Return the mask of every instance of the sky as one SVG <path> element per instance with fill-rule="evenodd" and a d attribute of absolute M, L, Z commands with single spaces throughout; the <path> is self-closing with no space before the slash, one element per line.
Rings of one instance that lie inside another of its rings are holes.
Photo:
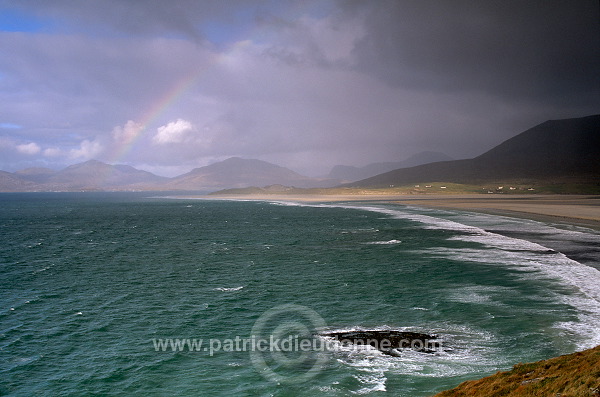
<path fill-rule="evenodd" d="M 362 166 L 371 162 L 399 161 L 422 151 L 439 151 L 457 159 L 475 157 L 505 140 L 548 119 L 579 117 L 600 113 L 600 13 L 598 0 L 413 0 L 101 0 L 0 0 L 0 170 L 13 171 L 30 167 L 60 168 L 92 159 L 128 165 L 169 177 L 231 157 L 255 158 L 282 165 L 309 176 L 326 175 L 335 164 Z"/>

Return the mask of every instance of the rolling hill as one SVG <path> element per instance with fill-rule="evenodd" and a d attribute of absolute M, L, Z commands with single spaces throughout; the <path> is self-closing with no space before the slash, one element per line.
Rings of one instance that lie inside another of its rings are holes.
<path fill-rule="evenodd" d="M 0 172 L 0 191 L 7 192 L 48 191 L 108 190 L 141 190 L 164 183 L 168 178 L 158 176 L 146 171 L 139 170 L 127 165 L 111 165 L 95 160 L 90 160 L 83 163 L 74 164 L 60 171 L 56 171 L 45 168 L 30 168 L 12 173 Z"/>
<path fill-rule="evenodd" d="M 21 177 L 15 173 L 11 173 L 3 171 L 0 171 L 0 191 L 5 192 L 16 192 L 33 191 L 37 191 L 38 184 L 25 178 Z"/>
<path fill-rule="evenodd" d="M 139 170 L 127 165 L 111 165 L 95 160 L 91 160 L 69 166 L 59 171 L 42 168 L 30 168 L 12 173 L 0 171 L 0 192 L 105 190 L 142 190 L 163 191 L 167 190 L 212 191 L 221 189 L 282 184 L 298 187 L 319 187 L 335 185 L 338 181 L 306 177 L 286 168 L 263 161 L 233 157 L 204 167 L 197 168 L 185 174 L 172 178 L 161 177 L 146 171 Z"/>
<path fill-rule="evenodd" d="M 364 179 L 400 168 L 406 168 L 434 162 L 454 160 L 443 153 L 438 152 L 426 151 L 414 155 L 405 160 L 396 162 L 382 162 L 369 164 L 362 167 L 358 167 L 343 165 L 335 165 L 327 176 L 332 179 L 337 179 L 348 182 L 358 181 Z"/>
<path fill-rule="evenodd" d="M 57 172 L 49 168 L 37 167 L 33 168 L 28 168 L 23 170 L 17 171 L 14 174 L 23 179 L 26 179 L 38 183 L 43 183 L 47 181 L 50 177 Z"/>
<path fill-rule="evenodd" d="M 436 162 L 423 165 L 395 170 L 345 185 L 345 187 L 377 188 L 431 181 L 440 181 L 467 184 L 477 184 L 491 182 L 514 181 L 536 181 L 548 183 L 566 182 L 589 183 L 600 183 L 600 114 L 588 117 L 546 121 L 504 142 L 479 156 L 472 159 Z"/>
<path fill-rule="evenodd" d="M 244 159 L 237 157 L 233 157 L 226 160 L 203 167 L 197 168 L 187 173 L 170 180 L 164 187 L 170 190 L 215 190 L 229 188 L 243 188 L 253 186 L 262 186 L 278 184 L 299 187 L 316 187 L 334 184 L 329 180 L 306 177 L 286 168 L 263 161 L 254 159 Z"/>
<path fill-rule="evenodd" d="M 65 185 L 74 188 L 104 188 L 133 185 L 154 184 L 160 183 L 166 180 L 167 178 L 160 177 L 149 172 L 136 169 L 133 167 L 125 165 L 111 165 L 95 160 L 90 160 L 83 163 L 72 165 L 62 170 L 51 175 L 45 182 L 45 184 L 58 185 Z"/>
<path fill-rule="evenodd" d="M 579 118 L 547 121 L 515 136 L 477 157 L 464 160 L 439 161 L 390 171 L 337 187 L 366 188 L 383 188 L 430 182 L 441 182 L 470 185 L 479 185 L 485 183 L 508 183 L 523 184 L 538 183 L 564 186 L 577 185 L 577 189 L 567 189 L 563 191 L 570 193 L 583 191 L 581 187 L 594 187 L 596 192 L 600 186 L 600 115 Z M 95 160 L 72 165 L 59 171 L 42 168 L 32 168 L 12 173 L 0 171 L 0 192 L 104 190 L 176 190 L 209 191 L 278 185 L 300 188 L 323 188 L 340 184 L 335 179 L 306 177 L 286 168 L 260 160 L 233 157 L 226 160 L 195 169 L 185 174 L 172 178 L 161 177 L 126 165 L 111 165 Z M 338 178 L 344 172 L 374 172 L 379 169 L 413 161 L 426 161 L 443 156 L 439 153 L 426 152 L 421 156 L 398 163 L 376 163 L 362 168 L 348 167 L 338 168 Z"/>

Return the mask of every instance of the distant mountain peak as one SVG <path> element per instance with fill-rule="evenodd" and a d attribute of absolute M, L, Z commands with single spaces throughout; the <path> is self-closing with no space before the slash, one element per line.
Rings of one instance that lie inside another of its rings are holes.
<path fill-rule="evenodd" d="M 545 121 L 505 141 L 474 159 L 448 161 L 426 164 L 414 167 L 395 170 L 352 183 L 346 186 L 367 187 L 379 187 L 431 181 L 438 181 L 475 184 L 488 181 L 527 180 L 547 181 L 554 183 L 566 180 L 584 183 L 593 182 L 598 184 L 600 173 L 600 114 L 586 117 Z"/>
<path fill-rule="evenodd" d="M 84 162 L 74 164 L 70 167 L 94 166 L 109 166 L 109 164 L 103 162 L 95 159 L 91 159 Z"/>
<path fill-rule="evenodd" d="M 450 160 L 445 154 L 437 152 L 422 152 L 401 162 L 374 163 L 364 167 L 335 166 L 329 179 L 310 178 L 299 174 L 287 168 L 257 159 L 247 159 L 235 156 L 207 166 L 196 168 L 185 174 L 172 178 L 166 178 L 123 164 L 111 165 L 95 159 L 71 165 L 59 171 L 43 168 L 30 168 L 12 173 L 0 171 L 0 191 L 64 191 L 87 190 L 183 190 L 212 191 L 222 189 L 273 186 L 269 189 L 283 189 L 279 186 L 292 187 L 329 187 L 340 184 L 335 179 L 351 179 L 347 177 L 338 178 L 333 172 L 366 172 L 376 174 L 342 186 L 363 187 L 368 188 L 438 181 L 461 183 L 473 183 L 519 179 L 547 181 L 554 183 L 566 180 L 598 186 L 600 178 L 600 114 L 579 118 L 546 121 L 507 140 L 477 157 L 465 160 Z"/>
<path fill-rule="evenodd" d="M 61 191 L 84 190 L 120 190 L 130 188 L 151 187 L 163 182 L 167 179 L 145 171 L 139 170 L 127 165 L 110 165 L 96 159 L 92 159 L 81 163 L 73 164 L 59 171 L 41 168 L 33 168 L 16 172 L 9 178 L 6 174 L 3 180 L 7 187 L 3 188 L 0 179 L 0 191 L 15 191 L 15 186 L 21 186 L 22 191 Z M 19 184 L 15 181 L 20 179 L 23 183 Z"/>
<path fill-rule="evenodd" d="M 172 179 L 166 187 L 170 189 L 199 190 L 218 190 L 232 188 L 244 188 L 252 186 L 260 187 L 270 185 L 286 185 L 300 187 L 317 187 L 330 186 L 335 183 L 331 181 L 312 178 L 301 175 L 287 168 L 257 159 L 246 159 L 239 157 L 231 157 L 225 160 L 202 167 L 196 168 L 187 173 Z"/>
<path fill-rule="evenodd" d="M 358 167 L 343 165 L 337 165 L 333 167 L 328 176 L 330 178 L 348 181 L 355 181 L 363 179 L 400 168 L 405 168 L 434 162 L 454 160 L 444 153 L 432 151 L 425 151 L 417 153 L 402 161 L 394 162 L 388 162 L 372 163 L 362 167 Z"/>

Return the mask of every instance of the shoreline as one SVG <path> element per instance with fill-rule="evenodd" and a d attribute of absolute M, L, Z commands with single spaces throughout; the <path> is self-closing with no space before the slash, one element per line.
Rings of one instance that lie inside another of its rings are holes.
<path fill-rule="evenodd" d="M 476 194 L 450 195 L 409 195 L 375 194 L 336 195 L 318 194 L 295 195 L 277 194 L 250 194 L 248 195 L 225 195 L 201 196 L 205 199 L 232 200 L 283 201 L 313 203 L 344 202 L 392 203 L 427 208 L 457 210 L 518 218 L 551 223 L 560 223 L 600 230 L 600 195 L 521 195 L 492 196 Z"/>
<path fill-rule="evenodd" d="M 518 197 L 511 197 L 501 198 L 484 196 L 486 197 L 468 197 L 449 199 L 437 199 L 431 198 L 412 200 L 397 200 L 396 203 L 438 209 L 448 209 L 527 219 L 548 223 L 559 223 L 580 226 L 600 230 L 600 197 L 594 196 L 579 196 L 575 197 L 553 196 L 536 197 L 528 196 L 524 198 Z"/>
<path fill-rule="evenodd" d="M 272 201 L 314 203 L 334 203 L 338 202 L 371 203 L 390 203 L 425 208 L 454 210 L 503 216 L 557 224 L 580 226 L 600 231 L 600 196 L 579 195 L 575 196 L 553 195 L 432 195 L 386 195 L 368 194 L 346 195 L 311 195 L 257 194 L 255 195 L 224 195 L 203 197 L 207 199 Z M 598 368 L 599 346 L 593 348 L 532 363 L 514 365 L 513 369 L 478 379 L 474 378 L 448 389 L 435 394 L 435 397 L 450 396 L 477 396 L 481 394 L 490 395 L 500 390 L 512 395 L 531 395 L 543 387 L 543 391 L 548 394 L 571 392 L 577 394 L 590 391 L 590 395 L 598 395 L 600 386 L 598 380 L 587 374 Z"/>

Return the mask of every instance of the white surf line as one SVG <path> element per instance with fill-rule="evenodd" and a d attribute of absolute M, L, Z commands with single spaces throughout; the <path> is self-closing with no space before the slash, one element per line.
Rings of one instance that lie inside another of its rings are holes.
<path fill-rule="evenodd" d="M 449 230 L 470 233 L 462 236 L 455 236 L 450 239 L 478 242 L 485 246 L 501 250 L 509 254 L 520 251 L 524 254 L 539 252 L 543 254 L 534 258 L 522 258 L 526 266 L 562 282 L 580 292 L 580 296 L 572 295 L 557 294 L 560 300 L 578 310 L 580 323 L 566 322 L 561 322 L 556 325 L 561 328 L 573 331 L 582 336 L 587 340 L 579 346 L 585 348 L 592 347 L 600 343 L 600 330 L 597 325 L 600 321 L 600 271 L 596 269 L 569 258 L 562 253 L 558 252 L 548 254 L 551 249 L 540 244 L 487 231 L 481 228 L 427 215 L 411 213 L 395 209 L 367 206 L 343 205 L 342 208 L 352 208 L 366 210 L 390 215 L 394 218 L 412 220 L 425 225 L 428 229 Z"/>

